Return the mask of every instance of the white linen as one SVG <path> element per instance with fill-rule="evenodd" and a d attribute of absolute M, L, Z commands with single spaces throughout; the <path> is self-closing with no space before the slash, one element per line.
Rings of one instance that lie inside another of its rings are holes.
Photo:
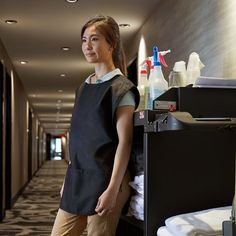
<path fill-rule="evenodd" d="M 191 213 L 183 214 L 171 217 L 165 220 L 165 223 L 168 229 L 173 235 L 180 236 L 209 236 L 213 236 L 222 235 L 222 222 L 230 219 L 231 211 L 232 206 L 228 206 L 226 207 L 222 207 L 205 210 Z"/>
<path fill-rule="evenodd" d="M 131 215 L 135 217 L 136 219 L 141 220 L 143 221 L 144 219 L 144 175 L 138 175 L 140 176 L 135 176 L 134 181 L 129 183 L 131 187 L 135 190 L 136 193 L 131 198 L 129 210 L 128 214 L 129 216 Z"/>
<path fill-rule="evenodd" d="M 135 217 L 135 218 L 140 220 L 144 220 L 144 206 L 143 202 L 144 200 L 142 195 L 138 194 L 131 197 L 131 199 L 129 213 Z"/>
<path fill-rule="evenodd" d="M 157 236 L 174 236 L 168 229 L 166 226 L 163 226 L 159 228 L 157 232 Z"/>
<path fill-rule="evenodd" d="M 135 176 L 134 181 L 130 182 L 129 181 L 129 185 L 139 193 L 142 194 L 144 194 L 144 175 L 138 175 L 140 176 Z"/>

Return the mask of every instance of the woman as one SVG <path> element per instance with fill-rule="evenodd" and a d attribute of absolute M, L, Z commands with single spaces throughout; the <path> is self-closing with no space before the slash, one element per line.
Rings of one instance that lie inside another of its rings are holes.
<path fill-rule="evenodd" d="M 54 225 L 51 235 L 55 236 L 70 235 L 81 235 L 86 227 L 89 236 L 111 236 L 115 235 L 117 225 L 123 207 L 129 196 L 129 174 L 127 170 L 132 143 L 133 125 L 133 113 L 139 102 L 139 95 L 136 87 L 124 75 L 126 72 L 124 61 L 124 55 L 121 47 L 119 27 L 113 18 L 109 17 L 100 16 L 92 19 L 85 24 L 81 32 L 82 46 L 82 50 L 87 61 L 94 64 L 95 73 L 89 76 L 77 91 L 75 104 L 71 122 L 70 143 L 70 161 L 62 190 L 62 197 L 59 210 Z"/>

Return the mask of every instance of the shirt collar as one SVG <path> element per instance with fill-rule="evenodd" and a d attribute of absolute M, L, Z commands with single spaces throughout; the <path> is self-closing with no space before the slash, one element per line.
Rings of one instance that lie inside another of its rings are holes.
<path fill-rule="evenodd" d="M 122 73 L 119 68 L 114 69 L 113 71 L 111 71 L 100 78 L 96 81 L 96 84 L 105 82 L 111 79 L 115 76 L 118 75 L 122 75 Z M 90 79 L 94 74 L 91 75 L 84 81 L 89 84 L 90 83 Z"/>

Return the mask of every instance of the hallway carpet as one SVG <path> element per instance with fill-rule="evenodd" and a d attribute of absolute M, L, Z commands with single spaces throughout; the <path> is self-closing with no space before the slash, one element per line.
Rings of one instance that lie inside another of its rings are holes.
<path fill-rule="evenodd" d="M 32 235 L 43 236 L 50 235 L 54 220 L 58 209 L 60 197 L 59 192 L 64 179 L 65 174 L 67 165 L 64 161 L 52 160 L 54 161 L 46 161 L 30 182 L 25 189 L 23 193 L 17 200 L 12 209 L 6 211 L 6 216 L 2 223 L 0 223 L 0 235 L 8 236 L 12 235 L 19 236 Z"/>

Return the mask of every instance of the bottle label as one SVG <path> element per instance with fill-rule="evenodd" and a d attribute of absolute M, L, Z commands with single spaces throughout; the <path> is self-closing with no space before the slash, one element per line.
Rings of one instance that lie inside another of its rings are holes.
<path fill-rule="evenodd" d="M 138 110 L 142 110 L 150 108 L 149 107 L 149 89 L 148 87 L 144 87 L 144 85 L 142 89 L 139 89 L 140 95 L 140 101 L 139 105 Z"/>
<path fill-rule="evenodd" d="M 140 95 L 140 100 L 138 108 L 138 110 L 144 110 L 145 108 L 145 96 L 144 95 Z"/>
<path fill-rule="evenodd" d="M 153 88 L 151 89 L 150 90 L 150 108 L 153 109 L 154 109 L 153 104 L 154 100 L 162 94 L 164 93 L 164 91 L 157 88 Z"/>

